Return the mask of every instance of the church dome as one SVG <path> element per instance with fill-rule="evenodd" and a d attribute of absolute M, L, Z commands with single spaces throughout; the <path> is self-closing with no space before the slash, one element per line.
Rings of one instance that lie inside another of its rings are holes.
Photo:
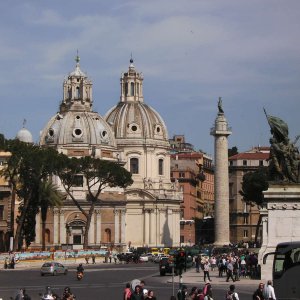
<path fill-rule="evenodd" d="M 121 91 L 120 102 L 105 114 L 105 119 L 109 125 L 111 125 L 118 143 L 123 139 L 122 143 L 126 143 L 125 138 L 129 144 L 134 140 L 143 140 L 147 139 L 147 143 L 160 144 L 166 146 L 166 141 L 168 144 L 168 135 L 166 126 L 162 118 L 156 110 L 144 103 L 143 94 L 143 77 L 142 73 L 137 72 L 133 64 L 133 60 L 131 58 L 128 72 L 122 74 L 121 79 Z"/>
<path fill-rule="evenodd" d="M 30 131 L 23 127 L 24 128 L 20 129 L 16 136 L 16 140 L 17 139 L 22 142 L 29 143 L 33 143 L 33 139 L 32 135 Z"/>
<path fill-rule="evenodd" d="M 104 149 L 116 150 L 116 145 L 113 133 L 110 127 L 100 115 L 92 110 L 92 83 L 88 78 L 86 74 L 80 70 L 78 54 L 76 60 L 76 66 L 75 71 L 71 72 L 64 81 L 63 86 L 63 99 L 60 104 L 59 112 L 51 118 L 41 133 L 40 138 L 40 144 L 43 145 L 68 148 L 82 148 L 87 147 L 91 149 L 92 147 Z"/>

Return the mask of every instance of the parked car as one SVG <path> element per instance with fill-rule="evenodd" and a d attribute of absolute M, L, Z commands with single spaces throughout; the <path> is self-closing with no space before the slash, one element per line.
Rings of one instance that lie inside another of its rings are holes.
<path fill-rule="evenodd" d="M 163 256 L 159 262 L 159 271 L 161 276 L 167 275 L 165 274 L 168 273 L 172 274 L 173 270 L 172 272 L 172 266 L 169 261 L 169 258 L 165 256 L 164 257 Z M 174 274 L 177 275 L 177 271 L 174 265 Z"/>
<path fill-rule="evenodd" d="M 139 261 L 142 262 L 148 262 L 149 261 L 149 257 L 146 255 L 142 255 L 139 257 Z"/>
<path fill-rule="evenodd" d="M 169 256 L 162 254 L 160 255 L 154 256 L 156 257 L 152 260 L 156 263 L 159 263 L 162 258 L 168 258 Z"/>
<path fill-rule="evenodd" d="M 62 274 L 66 275 L 68 272 L 68 271 L 67 267 L 66 267 L 60 263 L 56 262 L 47 262 L 43 264 L 40 271 L 41 272 L 41 276 L 47 275 L 47 274 L 55 276 L 55 275 Z"/>

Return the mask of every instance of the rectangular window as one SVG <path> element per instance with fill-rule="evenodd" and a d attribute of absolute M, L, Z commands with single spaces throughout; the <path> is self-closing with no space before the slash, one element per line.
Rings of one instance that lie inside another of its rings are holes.
<path fill-rule="evenodd" d="M 74 235 L 73 238 L 73 244 L 77 245 L 81 244 L 81 235 Z"/>
<path fill-rule="evenodd" d="M 75 187 L 83 187 L 83 176 L 81 175 L 75 175 L 73 179 L 73 181 L 72 185 Z"/>
<path fill-rule="evenodd" d="M 243 160 L 243 166 L 247 166 L 247 160 Z"/>
<path fill-rule="evenodd" d="M 259 166 L 263 166 L 263 160 L 260 160 L 259 162 Z"/>
<path fill-rule="evenodd" d="M 180 243 L 184 243 L 184 236 L 182 234 L 180 237 Z"/>
<path fill-rule="evenodd" d="M 248 238 L 248 230 L 244 230 L 243 235 L 244 238 Z"/>
<path fill-rule="evenodd" d="M 2 205 L 0 205 L 0 220 L 4 220 L 4 206 Z"/>
<path fill-rule="evenodd" d="M 131 158 L 130 161 L 130 172 L 133 174 L 138 174 L 139 172 L 139 165 L 138 158 Z"/>
<path fill-rule="evenodd" d="M 159 169 L 159 175 L 163 175 L 163 159 L 159 159 L 159 167 L 158 165 Z"/>
<path fill-rule="evenodd" d="M 179 172 L 179 176 L 180 178 L 184 178 L 185 177 L 185 173 L 183 172 Z"/>
<path fill-rule="evenodd" d="M 134 96 L 134 84 L 135 83 L 131 82 L 130 87 L 130 96 Z"/>
<path fill-rule="evenodd" d="M 248 224 L 248 219 L 249 217 L 248 216 L 244 216 L 244 224 Z"/>

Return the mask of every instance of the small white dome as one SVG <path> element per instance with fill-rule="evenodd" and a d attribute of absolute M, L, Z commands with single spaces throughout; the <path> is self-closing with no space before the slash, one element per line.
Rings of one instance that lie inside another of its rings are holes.
<path fill-rule="evenodd" d="M 17 134 L 16 139 L 17 139 L 22 142 L 29 143 L 33 143 L 33 138 L 31 132 L 25 128 L 22 128 Z"/>

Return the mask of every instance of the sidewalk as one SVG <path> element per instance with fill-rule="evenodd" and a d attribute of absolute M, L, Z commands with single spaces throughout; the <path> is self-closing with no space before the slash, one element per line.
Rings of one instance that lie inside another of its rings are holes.
<path fill-rule="evenodd" d="M 197 286 L 205 284 L 203 276 L 203 270 L 198 273 L 196 272 L 195 268 L 191 268 L 182 274 L 182 283 L 185 284 L 189 284 Z M 210 271 L 210 277 L 212 286 L 213 285 L 224 285 L 228 286 L 228 285 L 233 283 L 231 279 L 230 280 L 229 282 L 226 282 L 226 275 L 223 275 L 223 277 L 218 277 L 218 271 Z M 240 280 L 239 281 L 235 281 L 234 284 L 237 286 L 245 285 L 250 286 L 248 285 L 258 286 L 261 281 L 262 280 L 256 279 L 244 278 L 240 278 Z M 174 276 L 174 281 L 175 283 L 179 283 L 179 276 Z M 172 277 L 168 278 L 167 282 L 172 284 Z"/>

